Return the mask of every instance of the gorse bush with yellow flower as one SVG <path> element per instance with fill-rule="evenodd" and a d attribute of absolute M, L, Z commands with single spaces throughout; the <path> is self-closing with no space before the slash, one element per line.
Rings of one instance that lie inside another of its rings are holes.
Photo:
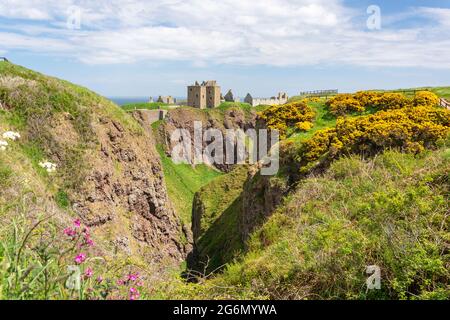
<path fill-rule="evenodd" d="M 339 118 L 335 127 L 318 131 L 309 139 L 302 143 L 293 156 L 294 162 L 298 164 L 301 173 L 309 173 L 312 169 L 325 167 L 332 161 L 343 155 L 360 154 L 371 156 L 389 148 L 394 148 L 405 152 L 418 153 L 427 148 L 431 149 L 444 142 L 450 133 L 450 110 L 420 106 L 376 112 L 376 114 L 355 118 Z"/>
<path fill-rule="evenodd" d="M 340 94 L 329 100 L 326 104 L 333 115 L 340 116 L 355 112 L 363 112 L 369 108 L 373 108 L 376 110 L 384 110 L 399 109 L 409 107 L 421 106 L 430 107 L 437 105 L 439 102 L 439 98 L 434 93 L 427 91 L 418 91 L 412 99 L 410 99 L 400 93 L 365 91 L 361 91 L 354 94 Z"/>
<path fill-rule="evenodd" d="M 331 113 L 336 116 L 341 116 L 348 113 L 355 112 L 363 112 L 365 109 L 357 99 L 351 94 L 340 94 L 331 99 L 327 101 L 327 105 L 329 108 Z"/>
<path fill-rule="evenodd" d="M 431 92 L 427 91 L 421 91 L 417 93 L 413 99 L 412 102 L 414 106 L 434 106 L 439 104 L 439 97 L 435 94 Z"/>
<path fill-rule="evenodd" d="M 264 120 L 268 128 L 272 130 L 278 130 L 280 134 L 280 137 L 284 138 L 288 127 L 294 127 L 301 131 L 306 131 L 312 128 L 313 124 L 312 122 L 315 116 L 315 112 L 303 101 L 297 101 L 281 105 L 275 105 L 259 113 L 258 112 L 259 118 Z"/>

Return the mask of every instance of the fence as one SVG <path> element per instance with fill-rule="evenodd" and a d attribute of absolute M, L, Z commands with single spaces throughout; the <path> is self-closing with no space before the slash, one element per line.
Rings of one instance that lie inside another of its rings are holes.
<path fill-rule="evenodd" d="M 444 108 L 450 109 L 450 102 L 445 99 L 441 98 L 440 101 L 440 103 L 439 103 L 441 107 L 446 107 Z"/>
<path fill-rule="evenodd" d="M 338 94 L 338 90 L 336 89 L 332 89 L 334 90 L 322 90 L 308 91 L 300 92 L 299 94 L 300 96 L 313 97 L 326 97 L 336 95 Z"/>

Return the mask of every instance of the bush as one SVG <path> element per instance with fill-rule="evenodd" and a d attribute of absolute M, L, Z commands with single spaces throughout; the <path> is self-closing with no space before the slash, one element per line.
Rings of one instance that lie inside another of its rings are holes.
<path fill-rule="evenodd" d="M 415 97 L 413 98 L 412 103 L 415 106 L 435 106 L 439 104 L 439 97 L 433 93 L 428 91 L 421 91 L 416 93 Z"/>
<path fill-rule="evenodd" d="M 329 108 L 331 113 L 336 116 L 342 116 L 354 112 L 362 112 L 369 108 L 373 108 L 376 110 L 384 110 L 399 109 L 407 107 L 422 106 L 429 107 L 436 106 L 439 102 L 439 98 L 434 93 L 427 91 L 418 91 L 413 99 L 409 99 L 404 95 L 400 93 L 393 93 L 387 92 L 385 93 L 369 91 L 361 91 L 354 94 L 340 94 L 331 99 L 326 103 Z"/>
<path fill-rule="evenodd" d="M 296 101 L 298 102 L 293 102 L 282 105 L 275 105 L 259 113 L 258 112 L 259 117 L 265 121 L 269 129 L 278 130 L 280 134 L 280 137 L 286 137 L 286 132 L 288 127 L 295 127 L 300 130 L 305 131 L 309 130 L 313 126 L 312 122 L 315 115 L 314 111 L 303 101 Z"/>
<path fill-rule="evenodd" d="M 411 106 L 411 101 L 402 94 L 400 93 L 385 93 L 381 95 L 377 101 L 377 104 L 373 106 L 379 110 L 383 110 L 398 109 L 406 107 Z"/>
<path fill-rule="evenodd" d="M 326 103 L 329 108 L 331 113 L 336 116 L 341 116 L 348 113 L 355 112 L 360 112 L 364 111 L 364 108 L 359 101 L 355 99 L 353 95 L 349 94 L 343 94 L 335 96 Z"/>
<path fill-rule="evenodd" d="M 373 155 L 385 149 L 396 148 L 407 152 L 418 153 L 427 148 L 433 148 L 446 138 L 450 131 L 450 110 L 427 107 L 413 107 L 379 112 L 373 115 L 356 118 L 341 118 L 337 120 L 336 127 L 318 131 L 308 140 L 303 143 L 294 159 L 300 164 L 301 173 L 307 173 L 314 167 L 329 163 L 342 155 L 351 154 L 358 154 Z"/>

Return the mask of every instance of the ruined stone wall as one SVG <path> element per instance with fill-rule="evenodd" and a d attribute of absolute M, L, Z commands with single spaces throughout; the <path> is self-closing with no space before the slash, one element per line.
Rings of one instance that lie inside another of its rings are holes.
<path fill-rule="evenodd" d="M 263 98 L 253 98 L 252 101 L 252 106 L 265 105 L 278 105 L 283 104 L 287 102 L 287 99 L 283 99 Z"/>
<path fill-rule="evenodd" d="M 190 106 L 202 109 L 206 108 L 206 87 L 202 86 L 188 86 L 188 100 L 187 105 Z"/>
<path fill-rule="evenodd" d="M 214 108 L 220 105 L 220 100 L 221 91 L 220 86 L 207 86 L 206 89 L 206 106 L 209 108 Z"/>

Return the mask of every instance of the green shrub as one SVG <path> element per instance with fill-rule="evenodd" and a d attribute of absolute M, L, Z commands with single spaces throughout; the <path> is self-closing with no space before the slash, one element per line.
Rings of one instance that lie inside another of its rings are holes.
<path fill-rule="evenodd" d="M 55 201 L 60 208 L 66 209 L 69 207 L 70 203 L 70 202 L 69 198 L 67 194 L 64 190 L 60 189 L 56 194 L 55 197 Z"/>

